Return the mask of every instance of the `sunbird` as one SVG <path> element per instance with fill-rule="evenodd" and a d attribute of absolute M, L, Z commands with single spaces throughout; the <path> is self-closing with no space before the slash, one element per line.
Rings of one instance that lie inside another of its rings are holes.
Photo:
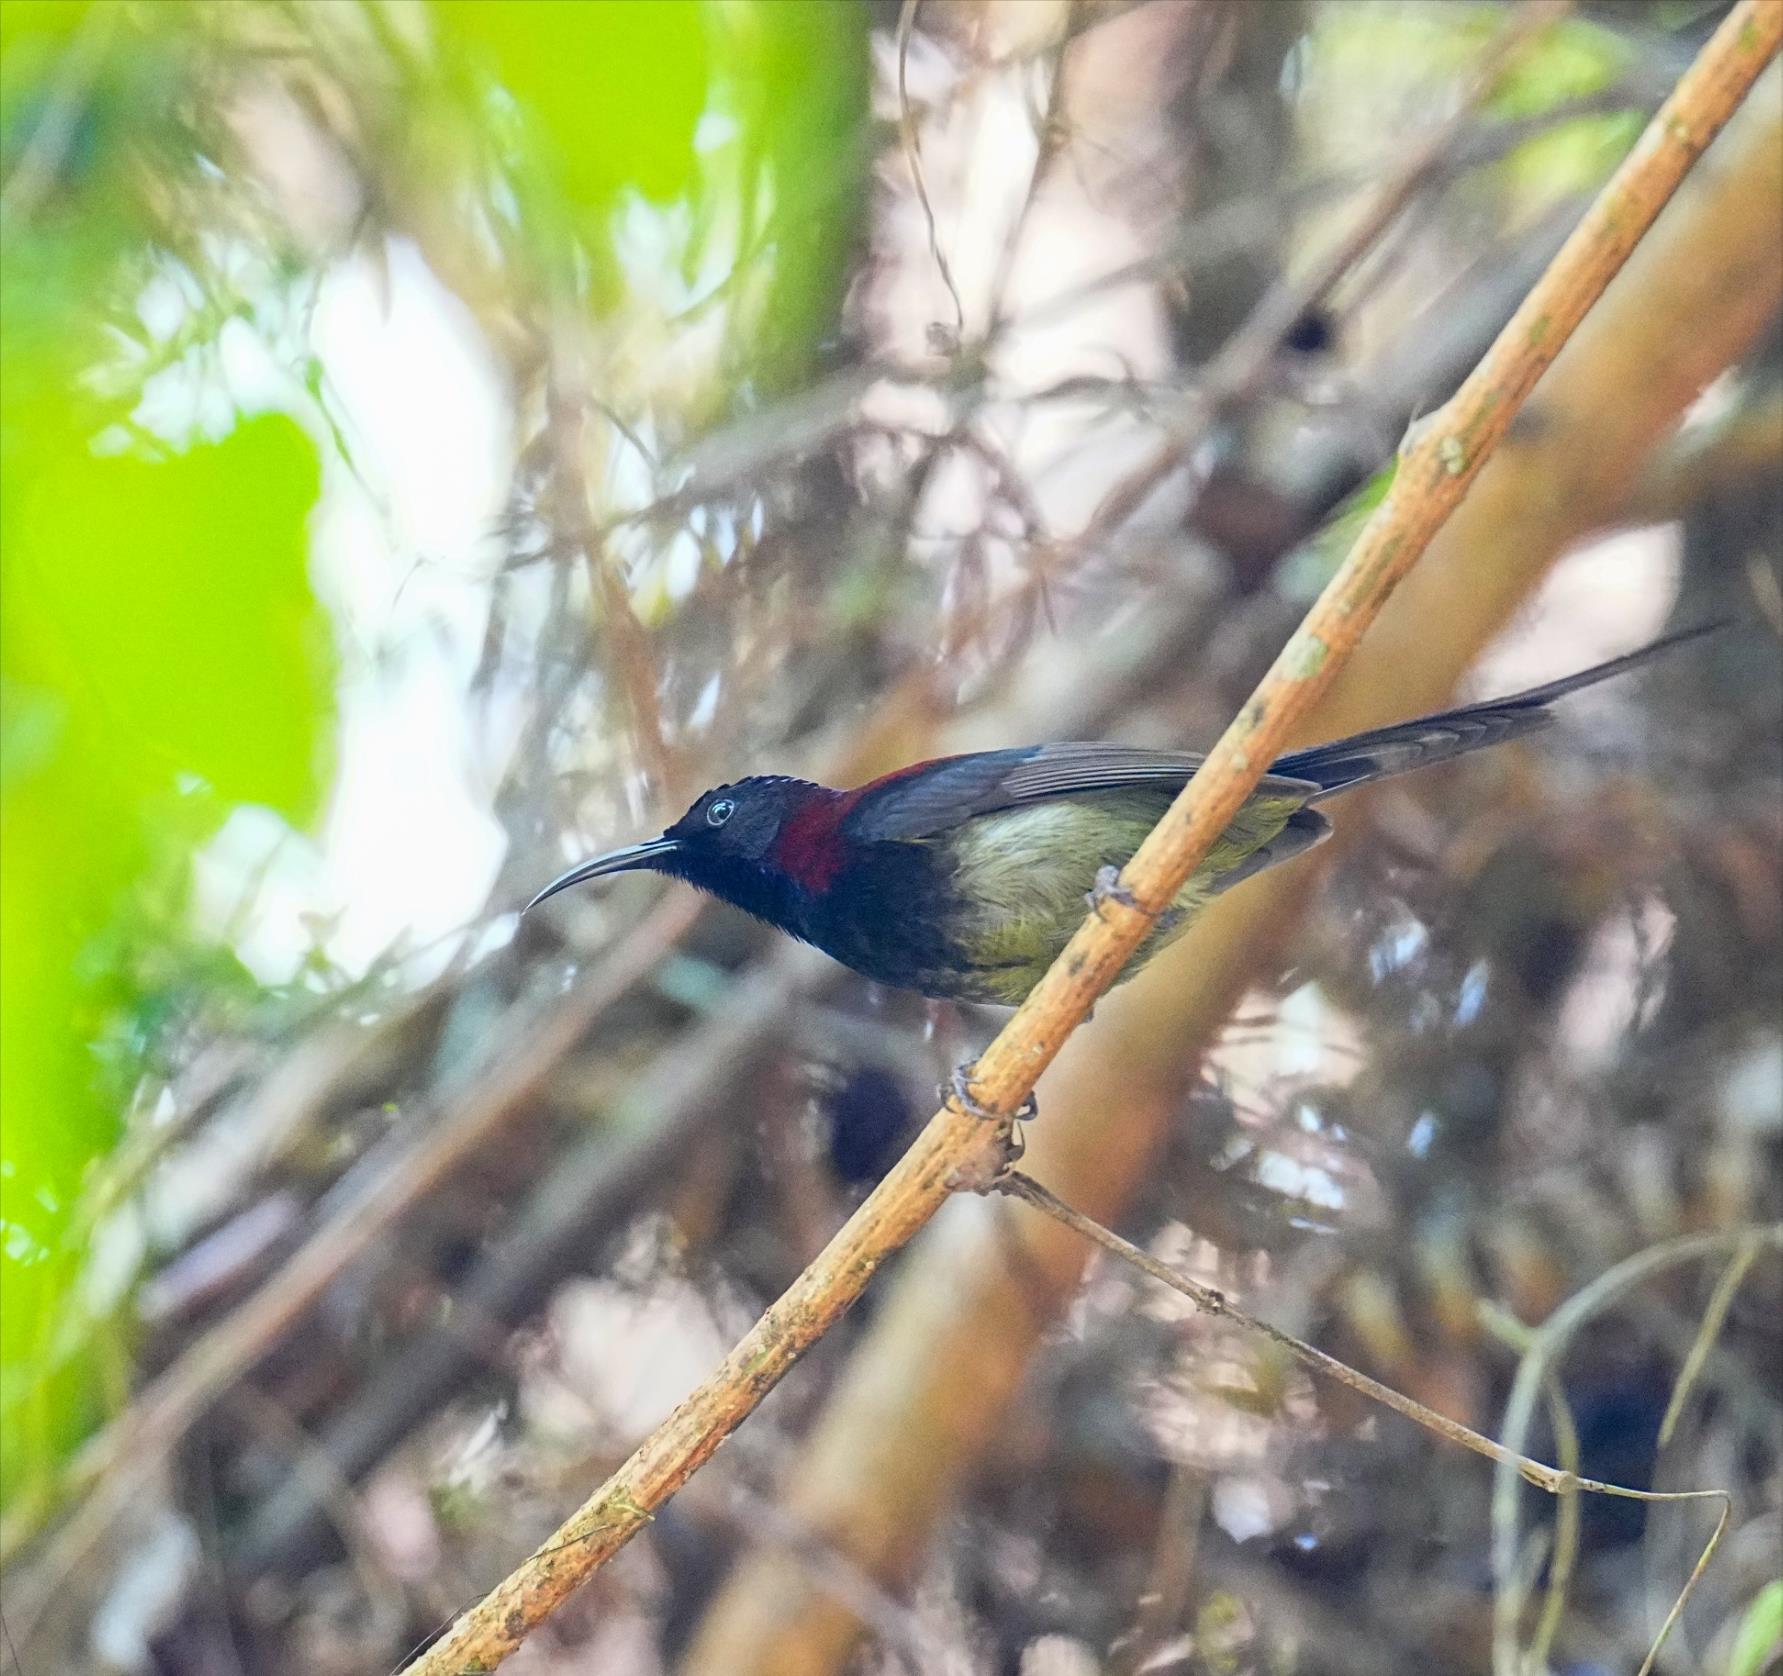
<path fill-rule="evenodd" d="M 1091 907 L 1119 889 L 1117 875 L 1205 758 L 1102 742 L 1062 742 L 986 751 L 919 762 L 847 791 L 784 775 L 753 776 L 709 790 L 658 837 L 584 861 L 548 884 L 526 907 L 590 879 L 646 869 L 681 879 L 810 944 L 868 978 L 938 1000 L 1017 1006 L 1060 953 Z M 1333 828 L 1316 806 L 1340 793 L 1529 734 L 1549 723 L 1556 700 L 1635 667 L 1719 624 L 1676 632 L 1632 653 L 1509 697 L 1463 706 L 1280 756 L 1140 945 L 1122 976 L 1130 976 L 1184 931 L 1208 899 L 1319 844 Z"/>

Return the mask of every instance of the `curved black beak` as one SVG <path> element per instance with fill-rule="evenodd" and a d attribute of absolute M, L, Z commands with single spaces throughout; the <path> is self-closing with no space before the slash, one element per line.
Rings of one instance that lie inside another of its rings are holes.
<path fill-rule="evenodd" d="M 572 867 L 541 890 L 521 910 L 523 914 L 553 895 L 588 880 L 626 871 L 651 869 L 661 857 L 677 852 L 681 846 L 675 838 L 663 836 L 607 853 Z"/>

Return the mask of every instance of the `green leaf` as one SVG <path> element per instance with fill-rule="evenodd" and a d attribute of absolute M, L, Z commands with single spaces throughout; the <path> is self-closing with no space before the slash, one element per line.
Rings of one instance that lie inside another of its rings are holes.
<path fill-rule="evenodd" d="M 746 338 L 752 363 L 747 371 L 766 393 L 792 385 L 807 372 L 813 347 L 840 307 L 848 254 L 868 199 L 862 188 L 868 166 L 869 61 L 866 10 L 850 0 L 810 0 L 795 8 L 769 1 L 720 11 L 745 152 L 762 160 L 763 181 L 746 181 L 744 191 L 767 203 L 759 254 L 770 267 Z M 748 260 L 752 242 L 746 229 L 743 252 Z"/>
<path fill-rule="evenodd" d="M 463 153 L 465 116 L 505 165 L 525 243 L 558 287 L 585 272 L 598 310 L 612 314 L 641 293 L 667 316 L 678 311 L 660 293 L 723 299 L 729 367 L 714 366 L 703 388 L 689 387 L 684 419 L 699 421 L 719 397 L 786 386 L 803 370 L 836 313 L 868 172 L 868 18 L 854 0 L 662 0 L 571 6 L 502 0 L 453 0 L 434 11 L 446 59 L 472 86 L 456 125 L 437 108 L 425 119 L 438 128 L 442 144 L 423 153 L 422 166 L 437 167 L 449 148 Z M 633 355 L 652 365 L 653 340 L 631 333 Z M 655 225 L 627 217 L 641 203 L 657 212 Z M 565 234 L 572 235 L 586 263 L 566 258 Z M 657 287 L 648 269 L 653 261 L 674 284 Z M 423 81 L 416 90 L 424 105 L 440 96 Z M 686 353 L 665 340 L 662 353 Z"/>
<path fill-rule="evenodd" d="M 1762 1590 L 1746 1610 L 1729 1657 L 1726 1676 L 1759 1676 L 1776 1657 L 1783 1656 L 1783 1582 L 1772 1582 Z"/>
<path fill-rule="evenodd" d="M 81 443 L 71 412 L 45 388 L 0 449 L 0 584 L 7 601 L 0 651 L 8 707 L 0 740 L 0 1110 L 6 1115 L 0 1160 L 0 1497 L 65 1451 L 91 1423 L 94 1385 L 76 1305 L 82 1255 L 68 1239 L 86 1170 L 115 1140 L 131 1075 L 106 1077 L 99 1049 L 119 1018 L 145 1004 L 131 948 L 142 939 L 146 882 L 171 872 L 177 886 L 161 899 L 162 916 L 180 916 L 192 848 L 240 801 L 266 802 L 297 822 L 315 810 L 324 778 L 332 694 L 326 622 L 308 585 L 306 520 L 320 487 L 315 447 L 285 418 L 252 419 L 224 440 L 161 461 L 95 454 Z"/>
<path fill-rule="evenodd" d="M 314 718 L 331 704 L 327 625 L 308 586 L 306 518 L 320 488 L 314 446 L 291 421 L 270 415 L 248 421 L 224 441 L 160 461 L 63 449 L 11 487 L 5 519 L 7 585 L 21 617 L 14 640 L 20 675 L 65 696 L 80 746 L 108 758 L 106 777 L 140 792 L 172 789 L 178 776 L 199 776 L 223 800 L 266 803 L 297 824 L 311 816 L 322 781 Z"/>
<path fill-rule="evenodd" d="M 561 5 L 552 0 L 453 0 L 435 11 L 442 37 L 475 61 L 535 118 L 569 198 L 588 208 L 610 209 L 627 187 L 661 203 L 687 193 L 696 168 L 695 130 L 708 104 L 711 69 L 706 6 L 699 0 L 615 0 L 601 5 Z"/>

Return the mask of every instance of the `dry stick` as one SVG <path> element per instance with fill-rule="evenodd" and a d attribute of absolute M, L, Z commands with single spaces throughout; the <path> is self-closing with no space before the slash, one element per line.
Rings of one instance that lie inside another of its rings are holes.
<path fill-rule="evenodd" d="M 1640 1490 L 1583 1476 L 1570 1469 L 1551 1467 L 1448 1418 L 1234 1305 L 1222 1292 L 1182 1274 L 1076 1210 L 1019 1171 L 1010 1170 L 995 1182 L 995 1190 L 1026 1202 L 1194 1302 L 1203 1311 L 1266 1338 L 1311 1369 L 1391 1409 L 1446 1440 L 1491 1460 L 1501 1471 L 1496 1490 L 1514 1519 L 1513 1475 L 1567 1502 L 1583 1491 L 1649 1503 L 1712 1500 L 1723 1504 L 1716 1528 L 1647 1655 L 1640 1676 L 1644 1676 L 1716 1548 L 1732 1514 L 1729 1496 L 1717 1489 L 1668 1492 Z M 1782 1224 L 1677 1240 L 1632 1258 L 1581 1292 L 1533 1334 L 1515 1386 L 1506 1432 L 1520 1440 L 1536 1397 L 1548 1387 L 1554 1356 L 1580 1322 L 1613 1294 L 1655 1270 L 1733 1247 L 1750 1261 L 1764 1246 L 1783 1251 Z M 1509 1544 L 1501 1543 L 1502 1529 L 1495 1530 L 1495 1558 L 1515 1559 L 1514 1522 Z M 1514 1624 L 1522 1593 L 1504 1590 L 1499 1601 L 1511 1600 Z"/>
<path fill-rule="evenodd" d="M 676 804 L 681 792 L 676 756 L 666 737 L 657 689 L 658 677 L 645 634 L 592 517 L 583 463 L 589 458 L 586 399 L 564 389 L 554 377 L 546 393 L 554 464 L 555 522 L 575 551 L 579 551 L 588 569 L 592 609 L 610 639 L 628 717 L 656 798 L 666 805 Z M 576 371 L 586 376 L 586 357 L 558 348 L 553 360 L 560 366 L 567 359 Z"/>
<path fill-rule="evenodd" d="M 1130 1634 L 1111 1648 L 1110 1676 L 1137 1676 L 1155 1663 L 1169 1662 L 1160 1657 L 1165 1644 L 1174 1638 L 1187 1615 L 1195 1580 L 1210 1474 L 1179 1462 L 1171 1468 L 1160 1505 L 1158 1529 L 1146 1582 L 1139 1596 L 1137 1621 Z"/>
<path fill-rule="evenodd" d="M 1527 394 L 1783 41 L 1783 0 L 1741 0 L 1709 42 L 1481 363 L 1403 456 L 1393 489 L 1256 693 L 1123 872 L 1119 894 L 1101 903 L 978 1062 L 969 1092 L 980 1117 L 952 1097 L 826 1248 L 708 1377 L 554 1535 L 413 1664 L 417 1676 L 464 1676 L 493 1669 L 574 1589 L 623 1546 L 753 1410 L 794 1363 L 849 1309 L 878 1268 L 961 1186 L 988 1186 L 1004 1158 L 1008 1126 L 1042 1072 L 1226 826 L 1403 576 L 1464 493 Z"/>

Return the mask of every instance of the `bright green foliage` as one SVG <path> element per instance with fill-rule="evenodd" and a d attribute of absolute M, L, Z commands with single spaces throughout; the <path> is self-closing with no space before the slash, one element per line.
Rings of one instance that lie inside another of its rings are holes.
<path fill-rule="evenodd" d="M 793 7 L 767 2 L 721 9 L 746 145 L 760 144 L 772 200 L 771 211 L 763 216 L 769 272 L 755 323 L 754 373 L 764 388 L 782 387 L 804 372 L 815 340 L 827 331 L 840 303 L 849 245 L 856 231 L 852 210 L 866 201 L 858 186 L 868 158 L 864 118 L 868 103 L 866 13 L 850 0 L 826 0 Z"/>
<path fill-rule="evenodd" d="M 8 632 L 9 667 L 18 679 L 66 696 L 68 741 L 76 753 L 114 764 L 105 778 L 134 799 L 171 789 L 180 776 L 198 776 L 221 800 L 266 803 L 299 824 L 313 813 L 319 782 L 313 716 L 329 702 L 326 627 L 307 585 L 305 520 L 320 487 L 315 448 L 290 420 L 269 416 L 244 422 L 223 442 L 164 459 L 100 457 L 71 445 L 39 463 L 6 508 L 7 578 L 19 620 Z"/>
<path fill-rule="evenodd" d="M 1783 1583 L 1773 1582 L 1765 1587 L 1751 1603 L 1741 1623 L 1727 1666 L 1727 1676 L 1758 1676 L 1783 1654 Z"/>
<path fill-rule="evenodd" d="M 296 823 L 310 818 L 323 788 L 332 700 L 328 626 L 308 586 L 306 521 L 320 487 L 316 449 L 290 420 L 268 417 L 242 423 L 222 441 L 178 453 L 130 438 L 127 402 L 104 403 L 90 393 L 91 372 L 107 362 L 107 325 L 125 318 L 153 253 L 136 170 L 167 143 L 175 59 L 155 41 L 132 41 L 132 52 L 103 60 L 70 140 L 53 150 L 7 234 L 0 266 L 0 679 L 0 1121 L 0 1492 L 8 1495 L 54 1460 L 90 1423 L 93 1380 L 75 1207 L 90 1166 L 111 1147 L 137 1067 L 128 1054 L 106 1056 L 107 1042 L 141 1037 L 162 1000 L 144 981 L 140 951 L 179 944 L 192 853 L 238 802 L 266 803 Z M 7 8 L 1 78 L 8 181 L 43 123 L 49 58 L 79 7 Z"/>
<path fill-rule="evenodd" d="M 323 782 L 321 742 L 330 708 L 325 628 L 307 584 L 305 522 L 319 483 L 315 450 L 288 420 L 251 420 L 225 441 L 162 461 L 96 457 L 65 432 L 54 450 L 8 449 L 0 479 L 0 551 L 4 551 L 6 723 L 0 841 L 0 1022 L 0 1108 L 5 1116 L 0 1331 L 7 1463 L 30 1458 L 77 1428 L 62 1394 L 33 1409 L 22 1440 L 16 1398 L 36 1385 L 66 1312 L 77 1254 L 62 1244 L 85 1169 L 115 1135 L 127 1082 L 102 1076 L 94 1048 L 121 1017 L 149 1006 L 130 952 L 146 940 L 165 940 L 184 901 L 185 859 L 236 801 L 265 802 L 296 821 L 311 814 Z M 152 877 L 161 887 L 152 903 L 143 893 Z"/>
<path fill-rule="evenodd" d="M 867 11 L 850 0 L 611 0 L 603 5 L 461 0 L 399 15 L 379 6 L 87 6 L 68 0 L 0 3 L 0 160 L 8 194 L 0 272 L 0 677 L 4 680 L 0 759 L 0 1291 L 0 1499 L 38 1482 L 93 1422 L 96 1329 L 116 1304 L 85 1295 L 91 1210 L 80 1201 L 170 1020 L 265 999 L 230 949 L 205 945 L 189 926 L 192 856 L 237 806 L 259 803 L 302 827 L 326 793 L 336 698 L 330 626 L 308 583 L 308 521 L 321 489 L 317 436 L 344 455 L 350 431 L 325 404 L 323 351 L 278 323 L 317 279 L 301 244 L 283 237 L 222 113 L 238 50 L 246 83 L 315 54 L 353 104 L 390 232 L 450 205 L 494 245 L 499 298 L 467 296 L 472 307 L 588 311 L 601 324 L 598 393 L 667 449 L 721 413 L 801 378 L 835 317 L 867 164 Z M 232 412 L 216 335 L 232 319 L 256 329 L 290 373 L 290 417 Z M 203 399 L 202 441 L 148 434 L 137 409 L 151 367 Z M 185 300 L 177 348 L 138 316 L 150 284 Z"/>
<path fill-rule="evenodd" d="M 508 0 L 453 0 L 435 11 L 443 36 L 485 67 L 499 85 L 524 104 L 538 125 L 542 150 L 556 166 L 563 190 L 573 202 L 596 211 L 611 209 L 627 189 L 664 204 L 690 191 L 696 168 L 695 129 L 710 100 L 711 50 L 706 7 L 698 0 L 620 0 L 614 4 L 575 6 Z"/>
<path fill-rule="evenodd" d="M 549 285 L 588 284 L 596 311 L 611 316 L 657 299 L 638 298 L 621 247 L 628 206 L 649 205 L 672 232 L 665 238 L 688 296 L 671 318 L 722 299 L 731 376 L 712 383 L 711 401 L 784 385 L 802 369 L 837 305 L 866 156 L 867 17 L 851 0 L 625 0 L 581 6 L 502 0 L 455 0 L 434 10 L 447 79 L 415 90 L 436 123 L 461 124 L 466 100 L 522 211 L 531 259 L 544 262 Z"/>

